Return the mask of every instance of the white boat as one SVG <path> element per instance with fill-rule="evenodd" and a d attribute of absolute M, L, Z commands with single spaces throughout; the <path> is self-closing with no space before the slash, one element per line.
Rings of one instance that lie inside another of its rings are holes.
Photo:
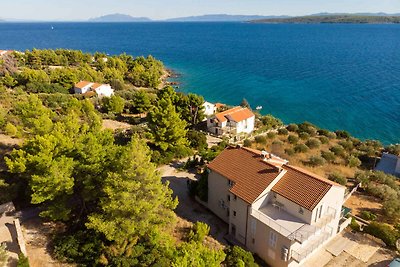
<path fill-rule="evenodd" d="M 258 106 L 257 105 L 256 110 L 260 110 L 264 107 L 261 106 Z"/>

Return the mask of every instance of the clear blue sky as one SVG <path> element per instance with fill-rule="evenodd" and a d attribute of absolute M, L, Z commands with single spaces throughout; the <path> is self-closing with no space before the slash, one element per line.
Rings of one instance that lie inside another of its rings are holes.
<path fill-rule="evenodd" d="M 44 20 L 81 20 L 102 15 L 114 13 L 122 13 L 134 16 L 144 16 L 156 19 L 161 19 L 175 17 L 207 14 L 224 13 L 228 14 L 287 15 L 303 15 L 322 12 L 344 12 L 348 13 L 359 12 L 377 12 L 400 13 L 400 0 L 15 0 L 13 1 L 4 1 L 0 6 L 0 18 L 10 18 Z"/>

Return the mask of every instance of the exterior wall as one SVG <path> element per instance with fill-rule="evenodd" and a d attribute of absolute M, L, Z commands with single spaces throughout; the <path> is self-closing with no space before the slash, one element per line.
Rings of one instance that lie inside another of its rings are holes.
<path fill-rule="evenodd" d="M 253 218 L 249 218 L 249 222 L 247 238 L 247 248 L 258 255 L 266 262 L 271 266 L 278 267 L 282 267 L 293 266 L 297 266 L 296 262 L 290 260 L 289 257 L 290 253 L 288 253 L 288 261 L 284 261 L 282 258 L 282 250 L 284 247 L 289 250 L 293 242 L 281 235 L 277 232 L 273 230 L 261 222 Z M 270 242 L 270 234 L 271 232 L 275 233 L 276 239 L 275 246 L 272 246 Z"/>
<path fill-rule="evenodd" d="M 95 89 L 96 93 L 100 96 L 104 96 L 109 97 L 113 95 L 114 91 L 111 87 L 112 86 L 104 84 L 99 87 Z"/>
<path fill-rule="evenodd" d="M 91 84 L 88 85 L 82 88 L 78 88 L 76 87 L 74 88 L 74 92 L 77 94 L 83 94 L 89 91 L 91 87 Z"/>
<path fill-rule="evenodd" d="M 273 192 L 271 197 L 270 195 L 270 201 L 272 202 L 277 201 L 284 205 L 284 211 L 300 219 L 306 223 L 307 223 L 311 224 L 312 212 L 304 208 L 302 208 L 303 212 L 303 214 L 299 213 L 301 206 L 289 200 L 278 194 L 274 193 Z M 275 199 L 274 195 L 275 196 L 277 197 Z"/>
<path fill-rule="evenodd" d="M 204 109 L 204 113 L 206 116 L 210 116 L 214 114 L 216 112 L 216 108 L 215 105 L 209 102 L 205 102 L 203 105 Z"/>
<path fill-rule="evenodd" d="M 396 166 L 395 171 L 395 175 L 400 175 L 400 157 L 399 159 L 398 157 Z"/>
<path fill-rule="evenodd" d="M 252 117 L 247 119 L 239 122 L 237 124 L 237 133 L 250 133 L 254 130 L 255 116 Z"/>
<path fill-rule="evenodd" d="M 229 234 L 234 234 L 234 235 L 236 239 L 237 240 L 243 244 L 246 244 L 246 232 L 248 225 L 249 211 L 250 205 L 238 197 L 235 198 L 233 194 L 231 194 L 230 202 L 229 204 L 230 208 L 229 229 Z M 232 225 L 234 225 L 235 229 L 235 233 L 232 233 Z"/>
<path fill-rule="evenodd" d="M 209 169 L 210 172 L 208 178 L 208 201 L 207 205 L 210 210 L 225 222 L 229 223 L 228 209 L 230 204 L 228 200 L 228 195 L 230 195 L 229 190 L 230 187 L 228 183 L 229 180 L 217 173 Z M 225 208 L 221 207 L 221 202 L 223 201 Z M 232 202 L 232 196 L 231 199 Z"/>

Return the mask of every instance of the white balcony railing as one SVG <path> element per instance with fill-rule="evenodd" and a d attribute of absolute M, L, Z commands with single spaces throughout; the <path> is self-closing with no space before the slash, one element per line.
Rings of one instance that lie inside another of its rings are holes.
<path fill-rule="evenodd" d="M 265 214 L 255 209 L 251 209 L 251 216 L 252 216 L 271 228 L 275 231 L 281 234 L 286 237 L 289 237 L 292 233 L 293 232 L 289 230 L 279 224 L 275 222 L 276 221 Z"/>

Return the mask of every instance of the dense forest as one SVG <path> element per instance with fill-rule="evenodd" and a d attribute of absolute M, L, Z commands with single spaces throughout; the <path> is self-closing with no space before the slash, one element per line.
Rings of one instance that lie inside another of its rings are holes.
<path fill-rule="evenodd" d="M 206 241 L 210 226 L 200 222 L 194 223 L 189 232 L 178 240 L 172 235 L 177 219 L 174 209 L 178 203 L 167 183 L 162 182 L 160 173 L 156 169 L 157 165 L 201 152 L 208 153 L 205 135 L 192 128 L 205 117 L 201 106 L 205 101 L 200 95 L 176 93 L 172 87 L 158 89 L 165 71 L 162 63 L 151 57 L 109 56 L 98 53 L 93 55 L 79 51 L 61 50 L 34 50 L 9 54 L 0 59 L 0 129 L 3 134 L 23 141 L 12 149 L 2 149 L 3 165 L 0 180 L 0 202 L 13 201 L 18 208 L 35 207 L 40 210 L 40 216 L 45 220 L 63 225 L 64 230 L 56 234 L 52 243 L 52 255 L 60 261 L 75 263 L 81 266 L 218 266 L 222 263 L 228 266 L 255 266 L 253 255 L 237 247 L 212 247 Z M 110 83 L 115 90 L 115 95 L 109 98 L 85 97 L 71 93 L 74 84 L 81 80 Z M 128 131 L 116 132 L 101 127 L 104 118 L 129 122 L 133 126 Z M 146 114 L 144 119 L 135 115 Z"/>
<path fill-rule="evenodd" d="M 377 16 L 355 15 L 323 15 L 319 16 L 307 16 L 284 18 L 280 18 L 266 19 L 256 20 L 250 21 L 256 23 L 302 23 L 306 24 L 321 23 L 348 23 L 365 24 L 369 23 L 370 24 L 385 24 L 400 23 L 400 16 Z"/>

